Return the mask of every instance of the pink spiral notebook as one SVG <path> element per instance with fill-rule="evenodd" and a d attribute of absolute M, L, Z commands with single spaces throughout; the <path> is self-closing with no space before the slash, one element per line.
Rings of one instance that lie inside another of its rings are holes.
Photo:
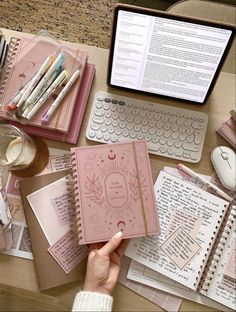
<path fill-rule="evenodd" d="M 48 99 L 45 104 L 27 124 L 33 126 L 59 131 L 65 133 L 69 131 L 70 124 L 83 77 L 85 66 L 87 62 L 88 56 L 87 52 L 78 49 L 71 46 L 64 45 L 58 46 L 53 42 L 42 40 L 31 39 L 22 37 L 12 41 L 9 45 L 11 47 L 12 63 L 9 68 L 5 73 L 5 77 L 1 83 L 0 94 L 0 117 L 9 120 L 13 120 L 13 117 L 6 110 L 5 105 L 12 99 L 13 95 L 25 85 L 36 73 L 46 58 L 50 55 L 57 55 L 59 51 L 63 51 L 65 56 L 65 60 L 62 67 L 68 70 L 69 78 L 77 68 L 80 68 L 81 72 L 79 77 L 73 85 L 68 93 L 62 101 L 58 109 L 47 124 L 41 124 L 41 118 L 43 114 L 53 102 L 55 100 L 54 96 Z"/>
<path fill-rule="evenodd" d="M 131 142 L 92 146 L 88 147 L 77 147 L 71 149 L 72 155 L 73 177 L 75 185 L 72 189 L 76 204 L 77 226 L 79 240 L 79 244 L 84 244 L 109 240 L 117 231 L 122 230 L 124 238 L 128 238 L 153 235 L 159 233 L 159 224 L 153 187 L 152 177 L 146 143 L 144 140 L 137 142 Z"/>
<path fill-rule="evenodd" d="M 87 63 L 83 77 L 79 94 L 77 99 L 75 109 L 71 121 L 68 133 L 64 133 L 57 131 L 50 130 L 45 128 L 41 128 L 34 126 L 28 125 L 24 125 L 19 123 L 13 122 L 8 122 L 20 128 L 26 132 L 33 135 L 37 135 L 46 138 L 56 140 L 73 144 L 76 144 L 79 134 L 83 119 L 86 107 L 90 92 L 93 80 L 95 73 L 95 65 Z"/>

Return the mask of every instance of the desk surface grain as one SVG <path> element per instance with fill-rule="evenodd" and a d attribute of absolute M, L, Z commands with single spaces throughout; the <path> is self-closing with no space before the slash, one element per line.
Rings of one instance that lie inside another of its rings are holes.
<path fill-rule="evenodd" d="M 187 164 L 189 167 L 197 172 L 210 175 L 213 170 L 210 160 L 210 155 L 213 148 L 220 145 L 230 145 L 214 131 L 218 126 L 229 117 L 229 112 L 235 105 L 235 75 L 222 72 L 217 81 L 215 87 L 206 104 L 202 105 L 185 104 L 177 101 L 137 94 L 133 94 L 129 92 L 113 90 L 109 89 L 106 85 L 106 75 L 108 56 L 108 50 L 96 47 L 79 44 L 68 43 L 79 47 L 89 52 L 89 62 L 96 64 L 96 73 L 81 130 L 77 146 L 92 145 L 93 143 L 86 140 L 85 133 L 94 95 L 96 91 L 101 90 L 138 98 L 173 106 L 186 108 L 201 111 L 207 113 L 209 118 L 208 127 L 202 158 L 198 164 Z M 81 265 L 81 278 L 79 281 L 39 293 L 36 274 L 33 261 L 29 260 L 0 254 L 0 310 L 13 311 L 19 310 L 32 311 L 37 306 L 34 310 L 49 311 L 60 311 L 70 309 L 75 295 L 78 290 L 82 288 L 86 265 L 85 260 Z M 123 286 L 118 284 L 114 293 L 114 311 L 163 311 L 162 309 Z M 150 155 L 151 166 L 154 182 L 160 170 L 165 166 L 176 167 L 178 161 L 158 156 Z M 179 311 L 217 311 L 213 309 L 184 299 Z M 62 149 L 69 150 L 72 145 L 65 143 L 47 140 L 48 146 Z M 8 40 L 12 36 L 20 37 L 22 33 L 5 29 L 2 30 Z M 24 35 L 31 37 L 29 33 Z"/>

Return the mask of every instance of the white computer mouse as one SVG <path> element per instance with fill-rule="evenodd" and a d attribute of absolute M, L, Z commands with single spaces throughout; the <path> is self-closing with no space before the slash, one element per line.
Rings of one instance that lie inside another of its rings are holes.
<path fill-rule="evenodd" d="M 215 148 L 214 149 L 211 154 L 211 160 L 213 165 L 220 180 L 224 187 L 230 190 L 236 190 L 236 156 L 235 152 L 231 149 L 225 146 L 219 146 Z"/>

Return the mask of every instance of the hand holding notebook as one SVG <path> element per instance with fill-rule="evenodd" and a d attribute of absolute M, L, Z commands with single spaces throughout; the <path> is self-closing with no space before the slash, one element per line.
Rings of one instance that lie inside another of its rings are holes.
<path fill-rule="evenodd" d="M 72 163 L 74 171 L 74 178 L 75 186 L 72 190 L 72 194 L 75 198 L 77 213 L 77 220 L 79 243 L 84 244 L 102 241 L 108 241 L 117 231 L 122 230 L 124 238 L 128 238 L 141 236 L 159 234 L 159 225 L 157 213 L 150 166 L 147 150 L 145 141 L 136 142 L 120 143 L 77 148 L 72 148 Z"/>

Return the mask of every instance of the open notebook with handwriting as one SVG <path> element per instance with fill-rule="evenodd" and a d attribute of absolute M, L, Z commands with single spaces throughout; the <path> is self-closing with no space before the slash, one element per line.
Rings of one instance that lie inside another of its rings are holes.
<path fill-rule="evenodd" d="M 210 298 L 219 302 L 232 309 L 234 309 L 236 301 L 235 296 L 236 277 L 235 274 L 235 207 L 228 202 L 204 190 L 198 188 L 167 173 L 161 171 L 156 181 L 154 188 L 160 220 L 160 225 L 161 233 L 159 236 L 147 237 L 132 240 L 129 245 L 126 251 L 126 255 L 136 261 L 162 274 L 191 289 L 199 292 Z"/>

